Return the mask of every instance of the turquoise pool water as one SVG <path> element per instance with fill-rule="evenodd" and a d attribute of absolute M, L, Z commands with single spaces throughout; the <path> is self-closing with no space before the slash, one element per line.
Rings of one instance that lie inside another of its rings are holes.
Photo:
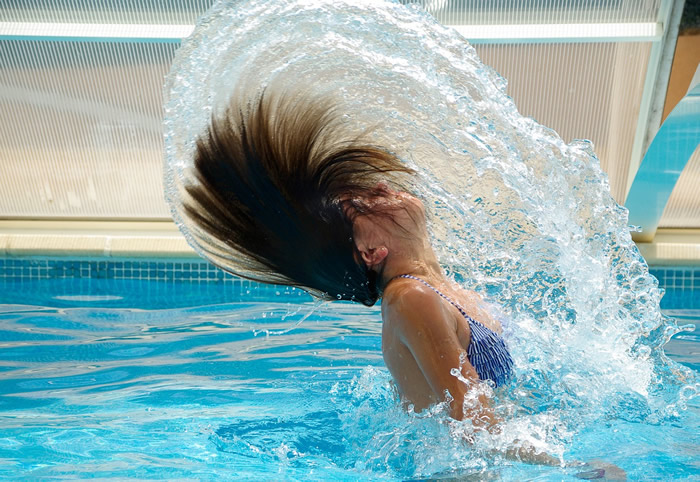
<path fill-rule="evenodd" d="M 221 285 L 102 279 L 21 281 L 3 280 L 0 304 L 0 478 L 212 478 L 263 480 L 362 480 L 418 478 L 433 474 L 472 475 L 479 480 L 574 480 L 572 469 L 529 466 L 482 455 L 450 436 L 448 426 L 430 417 L 404 413 L 398 406 L 380 352 L 380 323 L 378 309 L 339 303 L 316 305 L 298 292 L 261 290 L 251 284 L 244 298 Z M 650 419 L 642 402 L 631 399 L 597 422 L 573 428 L 563 452 L 566 459 L 603 459 L 624 469 L 631 480 L 690 480 L 700 476 L 700 408 L 696 400 L 661 419 Z M 700 335 L 697 330 L 676 335 L 666 346 L 666 353 L 679 363 L 700 371 Z M 512 392 L 509 396 L 536 415 L 544 405 L 554 403 L 543 394 L 532 393 L 521 401 Z M 699 323 L 700 309 L 675 310 L 670 305 L 665 312 L 687 323 Z"/>

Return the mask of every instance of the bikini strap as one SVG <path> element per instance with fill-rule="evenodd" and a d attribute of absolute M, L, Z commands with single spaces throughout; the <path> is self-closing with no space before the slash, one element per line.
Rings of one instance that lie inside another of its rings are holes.
<path fill-rule="evenodd" d="M 447 301 L 456 308 L 457 308 L 464 318 L 468 320 L 471 323 L 479 323 L 471 317 L 461 306 L 443 293 L 421 278 L 408 274 L 401 274 L 403 275 L 398 275 L 391 279 L 399 278 L 403 278 L 412 279 L 418 281 L 422 283 L 431 289 L 440 296 Z"/>

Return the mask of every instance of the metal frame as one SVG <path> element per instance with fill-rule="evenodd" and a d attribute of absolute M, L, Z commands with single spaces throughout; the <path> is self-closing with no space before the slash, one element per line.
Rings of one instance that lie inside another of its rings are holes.
<path fill-rule="evenodd" d="M 616 42 L 660 42 L 664 33 L 663 22 L 654 23 L 595 23 L 573 24 L 522 24 L 490 25 L 447 25 L 459 32 L 473 44 L 549 43 Z M 20 22 L 0 22 L 0 40 L 89 41 L 111 41 L 118 42 L 133 41 L 178 43 L 192 33 L 195 25 L 66 23 Z"/>
<path fill-rule="evenodd" d="M 659 42 L 663 35 L 663 24 L 658 23 L 595 23 L 573 24 L 523 24 L 501 25 L 447 25 L 460 33 L 473 44 L 510 44 L 533 43 L 583 43 L 620 42 Z"/>
<path fill-rule="evenodd" d="M 664 26 L 661 40 L 652 44 L 644 86 L 633 147 L 627 176 L 626 197 L 629 193 L 645 152 L 659 128 L 663 104 L 666 94 L 672 61 L 678 34 L 678 27 L 685 0 L 662 0 L 659 10 L 658 21 Z M 659 99 L 662 104 L 657 115 L 653 115 L 652 108 L 659 103 Z"/>
<path fill-rule="evenodd" d="M 29 22 L 0 22 L 0 40 L 83 41 L 134 42 L 153 42 L 178 43 L 192 33 L 195 25 L 145 24 L 110 24 L 88 23 L 51 23 Z"/>

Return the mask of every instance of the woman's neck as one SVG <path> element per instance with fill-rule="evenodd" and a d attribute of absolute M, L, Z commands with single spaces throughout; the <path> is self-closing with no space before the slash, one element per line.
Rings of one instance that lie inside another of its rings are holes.
<path fill-rule="evenodd" d="M 429 246 L 420 252 L 408 253 L 394 252 L 387 256 L 386 262 L 382 271 L 382 285 L 385 286 L 393 279 L 398 276 L 406 274 L 418 277 L 434 284 L 440 284 L 447 281 L 434 252 L 430 246 Z"/>

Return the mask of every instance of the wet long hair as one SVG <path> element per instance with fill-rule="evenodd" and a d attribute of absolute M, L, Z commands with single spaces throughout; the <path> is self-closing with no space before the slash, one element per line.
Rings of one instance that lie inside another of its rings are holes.
<path fill-rule="evenodd" d="M 199 246 L 214 264 L 234 274 L 261 282 L 297 286 L 318 297 L 356 301 L 371 306 L 382 295 L 376 273 L 369 270 L 361 260 L 353 239 L 352 216 L 363 213 L 363 203 L 354 203 L 354 199 L 372 195 L 379 180 L 412 173 L 398 158 L 381 148 L 362 142 L 359 137 L 346 137 L 337 111 L 329 101 L 312 101 L 308 97 L 271 93 L 268 89 L 253 102 L 245 103 L 233 100 L 223 115 L 214 115 L 207 132 L 197 142 L 194 163 L 194 181 L 186 186 L 185 214 L 196 228 L 193 234 Z"/>

